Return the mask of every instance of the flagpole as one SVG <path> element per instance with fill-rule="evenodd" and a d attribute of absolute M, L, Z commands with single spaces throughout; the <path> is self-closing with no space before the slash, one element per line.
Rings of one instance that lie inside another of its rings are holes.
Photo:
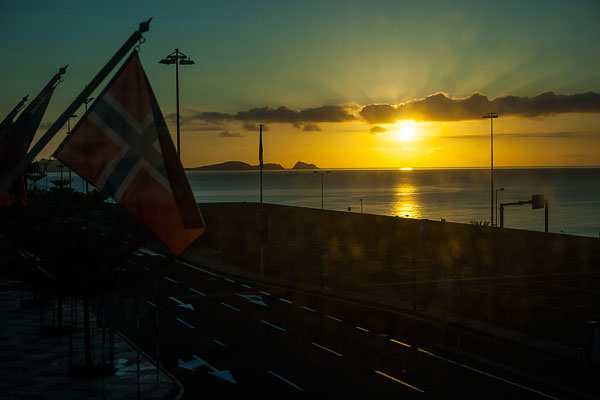
<path fill-rule="evenodd" d="M 4 193 L 10 186 L 16 178 L 31 162 L 52 139 L 67 121 L 70 116 L 74 114 L 77 110 L 98 86 L 136 43 L 142 39 L 142 33 L 147 32 L 152 18 L 139 24 L 138 30 L 134 32 L 108 62 L 98 73 L 79 95 L 32 148 L 29 152 L 11 171 L 0 183 L 0 193 Z"/>
<path fill-rule="evenodd" d="M 28 99 L 28 95 L 24 97 L 23 97 L 20 101 L 9 113 L 0 123 L 0 140 L 6 133 L 7 132 L 3 132 L 2 128 L 4 128 L 4 126 L 12 123 L 15 117 L 21 109 L 27 100 Z"/>
<path fill-rule="evenodd" d="M 260 176 L 260 203 L 262 206 L 263 200 L 263 151 L 262 138 L 263 124 L 260 124 L 260 129 L 259 150 L 259 154 Z"/>

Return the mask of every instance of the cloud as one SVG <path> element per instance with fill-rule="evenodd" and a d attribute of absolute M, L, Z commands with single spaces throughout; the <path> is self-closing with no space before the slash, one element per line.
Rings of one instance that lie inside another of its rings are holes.
<path fill-rule="evenodd" d="M 309 131 L 313 132 L 317 131 L 321 131 L 321 129 L 318 125 L 308 123 L 310 124 L 305 124 L 303 128 L 303 131 Z"/>
<path fill-rule="evenodd" d="M 247 123 L 244 123 L 243 128 L 248 131 L 257 132 L 259 131 L 259 126 L 260 125 L 249 122 L 245 122 Z M 269 130 L 268 126 L 264 125 L 263 126 L 263 132 L 267 131 Z"/>
<path fill-rule="evenodd" d="M 570 137 L 568 138 L 577 137 L 600 137 L 600 134 L 595 132 L 583 131 L 565 132 L 567 131 L 560 131 L 558 132 L 535 132 L 513 133 L 494 133 L 494 138 L 510 137 L 511 138 L 563 138 Z M 485 139 L 489 140 L 491 134 L 487 133 L 482 134 L 460 135 L 449 135 L 440 137 L 443 139 Z"/>
<path fill-rule="evenodd" d="M 242 137 L 244 136 L 239 133 L 231 133 L 228 131 L 221 131 L 223 132 L 219 133 L 219 137 L 228 138 L 237 138 Z"/>
<path fill-rule="evenodd" d="M 217 131 L 222 130 L 226 127 L 217 121 L 211 121 L 200 118 L 196 115 L 188 116 L 184 116 L 180 115 L 180 126 L 182 130 L 189 131 Z M 165 120 L 171 123 L 176 124 L 176 113 L 170 113 L 165 115 Z"/>
<path fill-rule="evenodd" d="M 261 122 L 264 123 L 289 123 L 299 127 L 301 124 L 316 123 L 324 123 L 328 122 L 335 123 L 353 121 L 358 118 L 344 105 L 325 105 L 311 108 L 308 108 L 298 111 L 290 109 L 285 106 L 281 106 L 274 108 L 267 106 L 251 109 L 247 111 L 240 111 L 234 114 L 214 112 L 201 112 L 193 117 L 206 122 L 215 123 L 223 123 L 233 121 L 239 121 L 253 123 Z"/>
<path fill-rule="evenodd" d="M 372 134 L 383 133 L 388 131 L 389 130 L 380 126 L 373 126 L 370 130 L 370 131 Z"/>
<path fill-rule="evenodd" d="M 569 95 L 563 95 L 547 92 L 534 97 L 504 96 L 489 100 L 487 96 L 476 93 L 467 98 L 452 98 L 444 93 L 437 93 L 424 98 L 397 105 L 383 104 L 373 104 L 363 107 L 359 114 L 370 124 L 391 123 L 401 119 L 410 119 L 430 121 L 454 121 L 480 119 L 482 115 L 491 111 L 496 112 L 501 116 L 540 117 L 563 113 L 600 113 L 600 93 L 589 92 Z"/>

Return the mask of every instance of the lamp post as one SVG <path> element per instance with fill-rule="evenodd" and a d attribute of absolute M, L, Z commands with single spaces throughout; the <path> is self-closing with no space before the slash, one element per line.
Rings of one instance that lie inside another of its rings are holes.
<path fill-rule="evenodd" d="M 69 135 L 71 134 L 70 121 L 71 118 L 75 118 L 78 116 L 73 114 L 74 115 L 69 116 L 69 117 L 67 120 L 68 128 L 67 135 Z M 72 189 L 72 171 L 70 167 L 69 170 L 69 189 Z M 62 177 L 61 178 L 62 180 Z"/>
<path fill-rule="evenodd" d="M 331 173 L 331 171 L 313 171 L 313 173 L 322 175 L 321 176 L 321 208 L 323 211 L 324 207 L 324 182 L 323 178 L 325 173 Z"/>
<path fill-rule="evenodd" d="M 494 226 L 498 227 L 498 193 L 499 191 L 503 191 L 506 189 L 502 188 L 498 188 L 500 189 L 496 189 L 495 192 L 496 198 L 495 196 L 496 208 L 496 215 L 495 222 Z"/>
<path fill-rule="evenodd" d="M 190 58 L 182 53 L 176 48 L 175 51 L 159 61 L 159 63 L 168 65 L 175 64 L 176 68 L 176 116 L 177 138 L 177 151 L 179 159 L 181 159 L 180 154 L 180 131 L 179 108 L 179 76 L 178 69 L 179 65 L 192 65 L 196 63 L 190 59 Z"/>
<path fill-rule="evenodd" d="M 359 199 L 360 201 L 360 211 L 362 215 L 363 212 L 363 199 Z"/>
<path fill-rule="evenodd" d="M 84 100 L 85 108 L 85 112 L 87 115 L 88 107 L 88 103 L 90 103 L 93 99 L 94 101 L 94 97 L 91 97 Z M 85 180 L 85 192 L 87 195 L 89 191 L 88 182 L 89 181 Z"/>
<path fill-rule="evenodd" d="M 494 199 L 493 194 L 494 196 L 493 173 L 493 119 L 498 118 L 498 114 L 494 112 L 490 112 L 485 114 L 482 118 L 490 119 L 490 134 L 491 142 L 490 140 L 491 150 L 491 159 L 490 157 L 491 163 L 491 189 L 490 193 L 491 201 L 490 216 L 491 214 L 490 220 L 490 224 L 493 224 L 494 218 Z"/>

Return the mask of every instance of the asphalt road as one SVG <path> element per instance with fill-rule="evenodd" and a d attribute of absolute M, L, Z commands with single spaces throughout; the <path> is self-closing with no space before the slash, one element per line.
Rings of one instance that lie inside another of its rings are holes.
<path fill-rule="evenodd" d="M 136 282 L 137 292 L 128 299 L 121 299 L 114 313 L 118 325 L 131 339 L 139 341 L 143 350 L 156 358 L 157 335 L 156 322 L 159 318 L 159 358 L 162 365 L 184 384 L 186 398 L 222 398 L 272 396 L 340 397 L 345 396 L 375 398 L 390 397 L 413 398 L 556 398 L 552 392 L 517 376 L 510 376 L 437 349 L 433 344 L 440 342 L 441 329 L 432 329 L 431 324 L 401 313 L 339 299 L 323 294 L 310 293 L 221 275 L 198 266 L 176 261 L 154 274 L 146 267 L 147 276 Z M 143 268 L 149 257 L 142 254 L 128 262 L 130 268 Z M 136 329 L 136 301 L 140 311 L 140 330 Z"/>

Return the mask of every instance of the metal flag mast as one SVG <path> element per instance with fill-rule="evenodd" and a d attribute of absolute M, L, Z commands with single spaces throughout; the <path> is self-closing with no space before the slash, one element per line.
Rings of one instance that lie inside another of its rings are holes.
<path fill-rule="evenodd" d="M 0 140 L 7 132 L 4 131 L 5 126 L 12 124 L 15 117 L 21 109 L 27 100 L 28 99 L 28 95 L 24 97 L 20 100 L 20 101 L 9 113 L 0 123 Z"/>
<path fill-rule="evenodd" d="M 149 30 L 149 25 L 152 19 L 152 18 L 139 24 L 138 30 L 133 33 L 108 62 L 98 73 L 66 110 L 65 110 L 27 154 L 11 171 L 0 183 L 0 193 L 5 192 L 19 175 L 31 162 L 51 140 L 67 121 L 90 96 L 91 94 L 136 43 L 143 39 L 142 34 Z"/>

